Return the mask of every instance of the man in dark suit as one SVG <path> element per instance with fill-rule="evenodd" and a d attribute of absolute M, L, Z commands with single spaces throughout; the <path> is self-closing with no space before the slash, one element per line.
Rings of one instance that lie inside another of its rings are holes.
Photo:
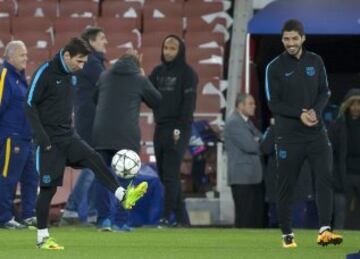
<path fill-rule="evenodd" d="M 255 100 L 250 94 L 239 94 L 236 99 L 236 108 L 232 115 L 227 119 L 224 132 L 225 146 L 228 157 L 228 183 L 231 187 L 233 197 L 235 206 L 235 227 L 241 228 L 245 227 L 252 228 L 263 226 L 263 220 L 264 202 L 262 182 L 263 177 L 262 168 L 260 157 L 260 146 L 259 141 L 261 137 L 261 133 L 254 125 L 249 118 L 255 114 Z"/>

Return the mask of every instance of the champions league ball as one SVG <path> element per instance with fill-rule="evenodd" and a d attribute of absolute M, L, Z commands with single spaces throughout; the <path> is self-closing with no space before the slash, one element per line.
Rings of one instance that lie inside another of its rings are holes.
<path fill-rule="evenodd" d="M 111 165 L 117 175 L 125 179 L 129 179 L 134 178 L 139 171 L 141 166 L 141 162 L 140 158 L 137 153 L 131 150 L 124 149 L 119 151 L 113 156 Z"/>

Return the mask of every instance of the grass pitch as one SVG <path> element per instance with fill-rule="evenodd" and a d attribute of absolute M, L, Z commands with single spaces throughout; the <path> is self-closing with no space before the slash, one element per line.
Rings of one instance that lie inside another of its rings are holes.
<path fill-rule="evenodd" d="M 139 228 L 130 233 L 111 233 L 97 232 L 95 228 L 69 227 L 63 227 L 59 228 L 53 227 L 50 232 L 60 244 L 65 246 L 65 251 L 45 251 L 35 248 L 36 231 L 26 230 L 0 230 L 0 258 L 28 258 L 32 259 L 51 258 L 89 259 L 128 258 L 134 259 L 153 258 L 159 259 L 164 258 L 168 259 L 179 258 L 189 259 L 204 258 L 224 259 L 231 258 L 237 259 L 242 258 L 280 259 L 284 258 L 288 259 L 299 258 L 304 259 L 339 258 L 345 258 L 346 254 L 360 251 L 360 231 L 340 231 L 344 238 L 343 244 L 339 246 L 320 247 L 316 243 L 316 230 L 299 230 L 295 231 L 298 248 L 294 249 L 282 249 L 279 230 L 246 230 L 214 228 L 208 229 L 197 228 L 181 229 L 161 229 Z"/>

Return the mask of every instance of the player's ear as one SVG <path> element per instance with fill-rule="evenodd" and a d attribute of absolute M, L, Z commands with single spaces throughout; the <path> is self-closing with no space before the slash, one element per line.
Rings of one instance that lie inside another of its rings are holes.
<path fill-rule="evenodd" d="M 302 43 L 304 43 L 306 39 L 306 36 L 304 34 L 302 37 Z"/>

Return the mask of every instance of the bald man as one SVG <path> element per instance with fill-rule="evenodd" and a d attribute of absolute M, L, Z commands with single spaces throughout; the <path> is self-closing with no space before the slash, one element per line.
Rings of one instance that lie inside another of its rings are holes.
<path fill-rule="evenodd" d="M 28 87 L 25 76 L 25 70 L 27 62 L 27 50 L 25 44 L 21 41 L 11 41 L 6 45 L 4 56 L 4 62 L 0 69 L 0 227 L 8 229 L 22 229 L 29 225 L 36 225 L 35 210 L 35 204 L 38 181 L 32 157 L 33 147 L 31 141 L 31 129 L 24 112 L 25 96 Z M 22 224 L 15 220 L 13 212 L 13 202 L 16 191 L 17 182 L 21 183 Z"/>

